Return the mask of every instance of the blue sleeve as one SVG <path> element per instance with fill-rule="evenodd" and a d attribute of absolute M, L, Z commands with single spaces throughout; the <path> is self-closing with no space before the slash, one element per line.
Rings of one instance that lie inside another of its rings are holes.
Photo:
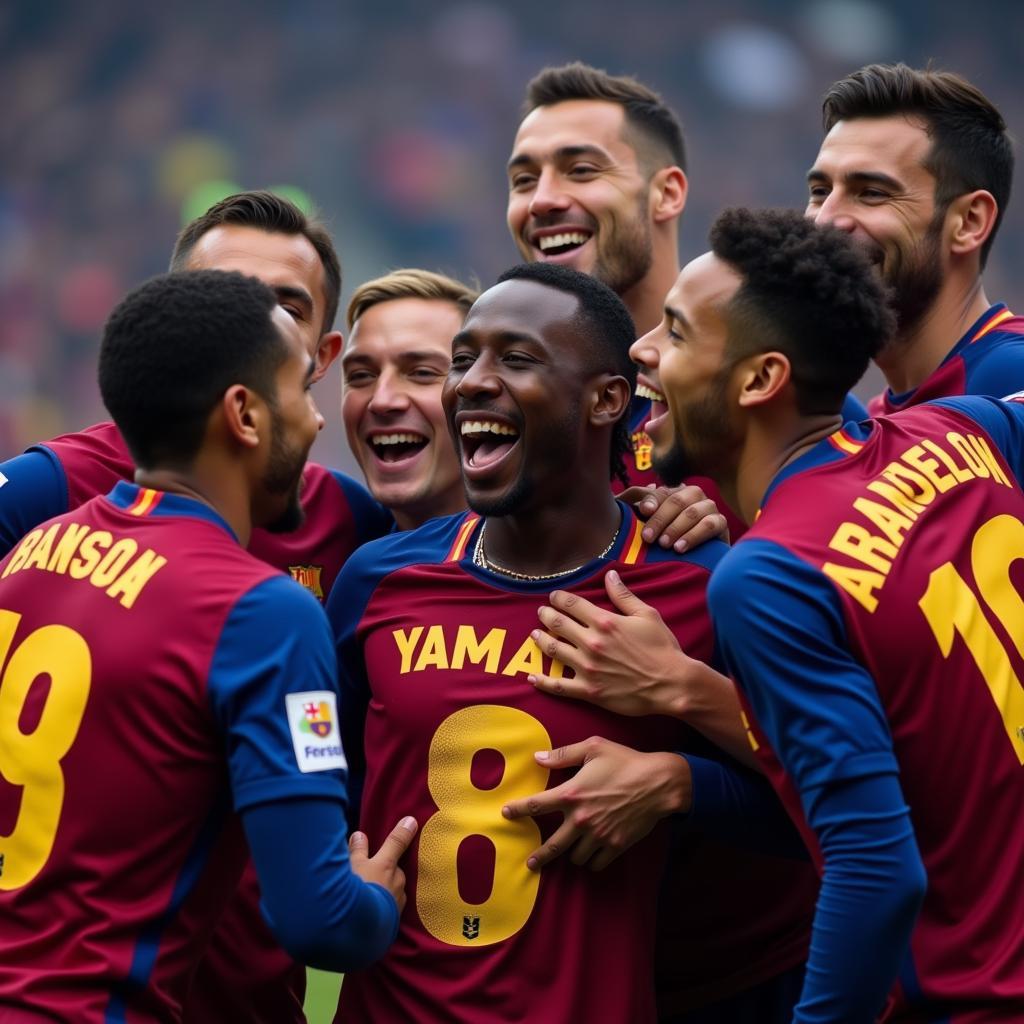
<path fill-rule="evenodd" d="M 0 464 L 0 558 L 6 556 L 19 539 L 40 523 L 68 511 L 67 483 L 60 462 L 48 449 L 35 448 Z"/>
<path fill-rule="evenodd" d="M 692 803 L 690 811 L 684 818 L 687 826 L 697 827 L 710 836 L 760 853 L 808 860 L 808 852 L 798 831 L 765 777 L 729 760 L 723 761 L 682 753 L 689 765 L 692 779 Z"/>
<path fill-rule="evenodd" d="M 336 801 L 310 798 L 250 806 L 243 814 L 243 821 L 259 880 L 264 914 L 276 938 L 295 960 L 321 969 L 341 972 L 365 968 L 385 952 L 398 933 L 399 913 L 394 898 L 381 886 L 365 883 L 350 870 L 345 816 Z"/>
<path fill-rule="evenodd" d="M 850 653 L 838 597 L 822 575 L 770 541 L 743 540 L 712 577 L 708 602 L 726 664 L 747 695 L 771 747 L 799 791 L 804 814 L 815 834 L 825 863 L 803 996 L 796 1021 L 873 1021 L 896 977 L 924 889 L 924 874 L 901 789 L 887 721 L 872 678 Z M 856 948 L 847 944 L 856 934 Z"/>
<path fill-rule="evenodd" d="M 898 779 L 889 774 L 828 786 L 804 795 L 810 822 L 820 843 L 826 865 L 817 904 L 803 991 L 794 1015 L 794 1024 L 831 1024 L 836 1021 L 870 1024 L 876 1020 L 907 955 L 912 930 L 926 889 L 926 876 Z"/>
<path fill-rule="evenodd" d="M 985 348 L 979 348 L 977 358 L 972 358 L 971 345 L 964 351 L 965 371 L 966 375 L 965 394 L 1000 398 L 1024 388 L 1024 339 L 1019 335 L 1006 335 L 1001 339 L 990 335 L 983 343 Z"/>
<path fill-rule="evenodd" d="M 225 623 L 210 669 L 208 683 L 209 699 L 225 740 L 235 808 L 239 812 L 254 804 L 298 797 L 316 796 L 345 802 L 344 755 L 337 727 L 337 684 L 329 631 L 322 609 L 314 597 L 291 579 L 282 575 L 270 578 L 245 594 L 235 605 Z M 308 704 L 312 715 L 304 713 Z"/>
<path fill-rule="evenodd" d="M 1011 400 L 1002 401 L 998 399 L 976 396 L 969 396 L 941 399 L 929 404 L 951 409 L 977 422 L 997 445 L 1018 481 L 1024 484 L 1024 392 L 1020 399 L 1010 395 Z"/>
<path fill-rule="evenodd" d="M 360 545 L 388 534 L 394 529 L 394 521 L 392 515 L 385 507 L 375 500 L 366 488 L 350 477 L 338 471 L 330 470 L 331 474 L 343 491 L 352 513 L 356 526 L 358 541 Z"/>
<path fill-rule="evenodd" d="M 870 419 L 870 413 L 864 404 L 851 392 L 846 395 L 842 405 L 841 414 L 844 422 L 852 421 L 859 422 Z"/>

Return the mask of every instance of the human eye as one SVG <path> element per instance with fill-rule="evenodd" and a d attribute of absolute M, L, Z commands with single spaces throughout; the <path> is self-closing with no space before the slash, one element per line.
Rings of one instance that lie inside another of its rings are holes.
<path fill-rule="evenodd" d="M 509 179 L 509 186 L 511 191 L 522 191 L 532 187 L 537 180 L 537 176 L 531 172 L 520 171 L 511 175 Z"/>
<path fill-rule="evenodd" d="M 344 382 L 346 387 L 357 387 L 364 386 L 372 382 L 374 378 L 374 374 L 365 369 L 354 369 L 345 374 Z"/>
<path fill-rule="evenodd" d="M 569 169 L 568 173 L 570 177 L 577 179 L 592 177 L 598 173 L 598 168 L 592 164 L 581 162 L 573 164 Z"/>
<path fill-rule="evenodd" d="M 830 193 L 830 187 L 822 183 L 810 184 L 808 191 L 809 201 L 812 203 L 824 201 Z"/>
<path fill-rule="evenodd" d="M 408 375 L 410 379 L 416 382 L 427 384 L 434 383 L 445 375 L 447 371 L 434 366 L 418 366 L 411 369 Z"/>
<path fill-rule="evenodd" d="M 475 360 L 475 356 L 471 353 L 467 351 L 462 351 L 453 353 L 450 369 L 452 371 L 464 372 L 471 366 Z"/>

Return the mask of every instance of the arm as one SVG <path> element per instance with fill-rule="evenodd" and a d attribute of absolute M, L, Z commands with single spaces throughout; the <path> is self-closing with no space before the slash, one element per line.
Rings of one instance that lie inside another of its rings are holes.
<path fill-rule="evenodd" d="M 4 557 L 21 537 L 41 523 L 68 510 L 67 488 L 63 472 L 57 459 L 48 450 L 37 448 L 0 464 L 0 558 Z"/>
<path fill-rule="evenodd" d="M 907 807 L 901 793 L 888 723 L 873 681 L 850 651 L 840 601 L 822 575 L 772 543 L 747 540 L 722 562 L 709 587 L 709 601 L 718 639 L 729 669 L 748 695 L 761 729 L 799 794 L 804 817 L 812 830 L 823 860 L 823 876 L 803 994 L 795 1015 L 796 1022 L 873 1022 L 883 1006 L 906 952 L 925 882 Z"/>
<path fill-rule="evenodd" d="M 275 576 L 249 591 L 236 604 L 226 622 L 209 673 L 209 695 L 214 716 L 224 735 L 234 804 L 245 824 L 272 928 L 280 929 L 279 940 L 304 959 L 336 971 L 370 963 L 385 952 L 397 929 L 398 907 L 404 899 L 404 880 L 396 861 L 413 836 L 416 823 L 399 825 L 374 859 L 349 857 L 345 848 L 345 759 L 337 728 L 337 693 L 330 636 L 324 614 L 315 599 L 285 576 Z M 315 733 L 308 724 L 307 707 L 320 725 Z M 361 874 L 384 888 L 368 884 L 356 875 Z"/>
<path fill-rule="evenodd" d="M 365 835 L 353 834 L 351 854 L 345 840 L 347 826 L 340 802 L 311 798 L 252 805 L 241 815 L 260 884 L 263 911 L 277 940 L 295 960 L 324 970 L 341 971 L 365 968 L 390 945 L 397 933 L 400 907 L 404 905 L 404 878 L 397 864 L 416 832 L 415 819 L 405 818 L 397 825 L 374 858 L 367 858 Z M 302 896 L 295 891 L 300 881 Z M 392 890 L 399 892 L 397 903 Z"/>
<path fill-rule="evenodd" d="M 686 655 L 656 609 L 636 598 L 613 569 L 605 575 L 606 591 L 620 614 L 611 613 L 574 594 L 560 591 L 550 594 L 550 606 L 542 607 L 537 614 L 548 632 L 537 630 L 532 635 L 544 653 L 573 669 L 574 677 L 529 676 L 532 685 L 552 694 L 590 701 L 619 714 L 636 716 L 658 714 L 681 718 L 739 761 L 756 768 L 733 683 L 707 665 Z"/>

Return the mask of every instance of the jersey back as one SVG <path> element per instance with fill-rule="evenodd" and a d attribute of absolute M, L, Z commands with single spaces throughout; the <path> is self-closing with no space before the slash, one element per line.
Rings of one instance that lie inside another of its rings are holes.
<path fill-rule="evenodd" d="M 131 1021 L 176 1019 L 193 966 L 247 854 L 238 819 L 232 814 L 223 746 L 207 694 L 205 681 L 222 625 L 236 599 L 276 573 L 244 552 L 220 524 L 199 518 L 150 516 L 144 500 L 128 510 L 98 498 L 29 534 L 0 565 L 0 947 L 0 1007 L 20 1007 L 19 1020 Z"/>
<path fill-rule="evenodd" d="M 840 601 L 850 647 L 874 680 L 888 722 L 903 788 L 928 878 L 927 894 L 911 942 L 912 962 L 902 974 L 892 1012 L 912 1014 L 914 1005 L 941 1006 L 952 1021 L 1018 1020 L 994 1012 L 1008 1001 L 1024 1016 L 1024 891 L 1019 869 L 1024 858 L 1024 628 L 1024 493 L 992 438 L 977 422 L 953 408 L 924 406 L 878 420 L 866 442 L 837 436 L 845 457 L 788 477 L 769 495 L 764 512 L 742 543 L 760 539 L 774 542 L 825 576 Z M 766 767 L 798 823 L 804 823 L 799 801 L 776 759 L 766 751 Z"/>

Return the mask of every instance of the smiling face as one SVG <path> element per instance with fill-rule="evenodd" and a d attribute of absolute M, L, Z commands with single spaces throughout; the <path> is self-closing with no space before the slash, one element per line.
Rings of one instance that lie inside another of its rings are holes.
<path fill-rule="evenodd" d="M 630 354 L 646 375 L 660 380 L 666 402 L 652 402 L 652 418 L 645 427 L 652 442 L 654 467 L 666 481 L 674 484 L 695 473 L 714 477 L 729 465 L 740 441 L 730 406 L 734 364 L 729 360 L 727 348 L 728 330 L 726 307 L 742 283 L 738 273 L 709 252 L 685 266 L 667 298 L 663 323 L 633 344 Z"/>
<path fill-rule="evenodd" d="M 186 269 L 236 271 L 259 279 L 274 291 L 279 303 L 292 318 L 299 330 L 305 350 L 317 357 L 322 337 L 332 326 L 323 322 L 326 312 L 325 274 L 320 258 L 310 241 L 301 234 L 292 235 L 233 224 L 222 224 L 204 233 L 196 242 L 186 262 Z M 317 378 L 326 371 L 326 365 L 317 367 Z"/>
<path fill-rule="evenodd" d="M 624 139 L 625 111 L 618 103 L 594 100 L 571 100 L 533 109 L 519 126 L 508 168 L 509 181 L 508 226 L 524 260 L 560 263 L 594 276 L 621 295 L 648 274 L 653 261 L 649 175 L 643 171 L 636 150 Z"/>
<path fill-rule="evenodd" d="M 453 448 L 440 398 L 451 360 L 452 339 L 462 326 L 463 312 L 453 301 L 410 297 L 380 302 L 367 309 L 354 324 L 342 361 L 343 382 L 342 413 L 349 445 L 375 498 L 392 511 L 401 529 L 417 527 L 431 517 L 460 511 L 465 505 L 458 460 Z"/>
<path fill-rule="evenodd" d="M 578 300 L 572 295 L 534 281 L 512 279 L 489 289 L 474 305 L 452 346 L 452 365 L 444 390 L 444 407 L 460 460 L 468 504 L 481 515 L 502 516 L 548 505 L 564 491 L 566 477 L 579 465 L 586 423 L 581 413 L 583 397 L 591 377 L 581 352 L 588 343 L 577 321 Z"/>
<path fill-rule="evenodd" d="M 832 225 L 851 234 L 878 267 L 883 279 L 893 290 L 900 332 L 911 331 L 935 300 L 944 280 L 943 213 L 935 205 L 936 178 L 923 166 L 932 144 L 922 124 L 901 116 L 839 120 L 828 133 L 808 177 L 809 197 L 806 214 L 817 222 Z"/>

